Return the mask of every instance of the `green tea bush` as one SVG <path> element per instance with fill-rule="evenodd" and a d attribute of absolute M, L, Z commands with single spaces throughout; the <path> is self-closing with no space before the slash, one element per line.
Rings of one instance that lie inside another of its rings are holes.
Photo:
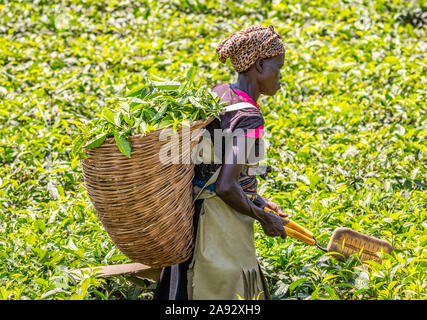
<path fill-rule="evenodd" d="M 89 273 L 77 281 L 70 276 L 70 269 L 130 262 L 114 245 L 101 225 L 85 190 L 79 162 L 73 155 L 73 142 L 80 133 L 79 128 L 100 117 L 112 99 L 124 96 L 144 83 L 150 73 L 170 80 L 194 66 L 196 82 L 208 86 L 237 79 L 229 63 L 222 65 L 215 55 L 215 46 L 227 35 L 251 24 L 274 25 L 281 35 L 287 50 L 282 75 L 283 89 L 274 97 L 262 97 L 259 102 L 263 113 L 269 142 L 268 159 L 274 170 L 267 180 L 260 180 L 259 193 L 277 202 L 292 219 L 314 232 L 319 242 L 326 245 L 335 227 L 348 227 L 363 233 L 390 241 L 396 249 L 380 263 L 361 265 L 356 255 L 342 264 L 318 249 L 293 240 L 265 237 L 259 224 L 255 225 L 258 256 L 275 299 L 426 299 L 427 196 L 426 29 L 422 17 L 426 9 L 425 1 L 303 0 L 273 1 L 151 1 L 109 0 L 6 1 L 0 3 L 0 299 L 151 299 L 154 283 L 147 282 L 138 288 L 123 277 L 98 279 Z"/>

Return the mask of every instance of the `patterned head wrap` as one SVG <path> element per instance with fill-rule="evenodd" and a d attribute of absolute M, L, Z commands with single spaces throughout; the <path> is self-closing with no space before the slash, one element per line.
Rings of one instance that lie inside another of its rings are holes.
<path fill-rule="evenodd" d="M 219 43 L 216 49 L 219 59 L 223 64 L 229 57 L 233 67 L 236 72 L 242 72 L 246 70 L 260 58 L 270 58 L 279 54 L 286 52 L 284 45 L 281 40 L 281 36 L 277 33 L 271 25 L 268 28 L 255 25 L 242 30 L 229 36 L 229 37 Z"/>

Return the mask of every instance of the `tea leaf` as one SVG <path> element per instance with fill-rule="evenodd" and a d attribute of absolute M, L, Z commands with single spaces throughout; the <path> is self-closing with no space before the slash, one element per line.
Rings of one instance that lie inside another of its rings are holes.
<path fill-rule="evenodd" d="M 104 118 L 105 119 L 112 124 L 115 124 L 115 113 L 106 107 L 103 110 L 102 114 Z"/>
<path fill-rule="evenodd" d="M 114 137 L 118 147 L 120 151 L 121 152 L 126 156 L 129 158 L 131 157 L 131 153 L 132 149 L 130 141 L 121 134 L 116 131 L 114 133 Z"/>
<path fill-rule="evenodd" d="M 102 133 L 96 136 L 85 144 L 84 147 L 85 148 L 92 149 L 100 146 L 105 140 L 107 136 L 107 133 Z"/>

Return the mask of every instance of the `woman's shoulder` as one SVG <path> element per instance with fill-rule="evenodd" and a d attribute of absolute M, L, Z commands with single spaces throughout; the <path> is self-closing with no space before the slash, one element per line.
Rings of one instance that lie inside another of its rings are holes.
<path fill-rule="evenodd" d="M 227 129 L 232 131 L 236 129 L 257 129 L 264 125 L 264 119 L 259 109 L 251 107 L 247 107 L 233 111 L 225 112 L 220 112 L 220 124 L 222 129 L 225 130 Z M 241 97 L 232 89 L 229 83 L 218 83 L 212 87 L 212 91 L 214 91 L 220 98 L 220 102 L 225 102 L 229 105 L 235 104 L 239 103 L 243 101 Z"/>
<path fill-rule="evenodd" d="M 218 83 L 214 85 L 211 89 L 216 92 L 223 91 L 231 89 L 230 84 L 228 83 Z"/>
<path fill-rule="evenodd" d="M 233 104 L 240 102 L 239 98 L 231 88 L 230 84 L 228 83 L 219 83 L 214 85 L 211 89 L 214 92 L 220 97 L 220 102 L 226 102 L 228 105 Z"/>

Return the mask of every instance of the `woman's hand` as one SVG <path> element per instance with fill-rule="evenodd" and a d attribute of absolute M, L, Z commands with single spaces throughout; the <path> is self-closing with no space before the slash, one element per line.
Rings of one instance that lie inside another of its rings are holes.
<path fill-rule="evenodd" d="M 284 219 L 289 216 L 283 212 L 281 207 L 277 204 L 270 200 L 262 197 L 258 195 L 258 196 L 263 203 L 262 208 L 264 212 L 265 219 L 263 220 L 261 219 L 259 220 L 264 231 L 266 235 L 274 237 L 279 236 L 283 238 L 287 238 L 286 232 L 284 226 L 290 221 Z M 264 210 L 265 208 L 269 208 L 277 213 L 277 215 Z"/>
<path fill-rule="evenodd" d="M 285 225 L 287 224 L 289 220 L 285 220 L 278 216 L 278 215 L 265 211 L 263 209 L 259 209 L 263 211 L 263 213 L 258 216 L 258 220 L 260 223 L 263 229 L 265 234 L 268 236 L 274 237 L 279 236 L 283 238 L 283 239 L 287 237 L 287 235 L 284 226 Z"/>
<path fill-rule="evenodd" d="M 268 199 L 264 198 L 263 199 L 265 203 L 267 205 L 265 206 L 272 210 L 278 213 L 278 215 L 282 218 L 287 218 L 288 216 L 288 214 L 286 214 L 283 212 L 281 207 L 272 201 Z"/>

